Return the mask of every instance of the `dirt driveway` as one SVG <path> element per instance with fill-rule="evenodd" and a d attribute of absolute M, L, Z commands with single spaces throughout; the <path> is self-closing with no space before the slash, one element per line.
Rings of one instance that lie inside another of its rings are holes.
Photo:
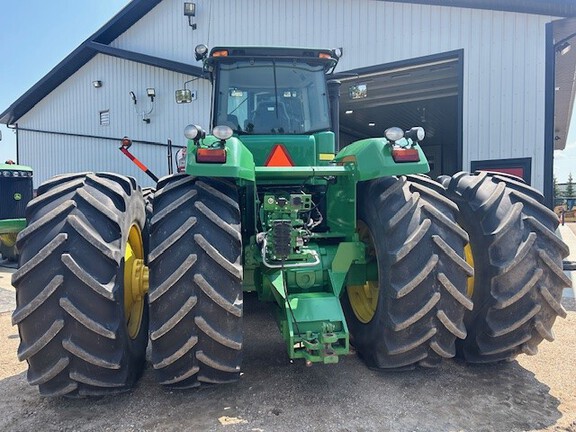
<path fill-rule="evenodd" d="M 576 223 L 574 222 L 570 222 L 572 223 L 566 223 L 566 224 L 572 231 L 576 236 Z"/>
<path fill-rule="evenodd" d="M 557 339 L 554 343 L 542 343 L 538 357 L 522 356 L 519 361 L 493 366 L 468 366 L 456 361 L 446 362 L 441 368 L 433 370 L 419 369 L 403 373 L 384 373 L 368 370 L 356 356 L 344 357 L 338 365 L 305 367 L 303 362 L 290 363 L 270 312 L 252 299 L 246 299 L 246 344 L 243 376 L 238 384 L 183 392 L 166 392 L 155 383 L 152 371 L 148 368 L 138 385 L 131 393 L 98 399 L 44 399 L 26 382 L 25 366 L 15 359 L 18 342 L 17 329 L 11 326 L 9 312 L 0 316 L 0 431 L 334 431 L 521 431 L 525 430 L 576 431 L 576 378 L 574 356 L 576 352 L 576 313 L 573 307 L 567 319 L 558 321 L 555 327 Z"/>

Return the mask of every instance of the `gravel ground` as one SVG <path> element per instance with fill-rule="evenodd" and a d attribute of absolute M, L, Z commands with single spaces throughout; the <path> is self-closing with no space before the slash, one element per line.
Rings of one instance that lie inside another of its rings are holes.
<path fill-rule="evenodd" d="M 0 313 L 0 411 L 0 430 L 5 431 L 266 431 L 419 431 L 576 431 L 576 375 L 574 371 L 574 354 L 576 350 L 576 311 L 572 306 L 567 319 L 557 321 L 555 328 L 557 339 L 554 343 L 543 342 L 536 357 L 523 356 L 513 362 L 488 366 L 469 366 L 457 361 L 449 361 L 437 369 L 418 369 L 403 373 L 383 373 L 367 369 L 356 356 L 347 356 L 338 365 L 305 367 L 302 362 L 289 363 L 282 341 L 268 309 L 249 297 L 246 302 L 246 336 L 244 370 L 240 383 L 183 392 L 168 392 L 157 386 L 150 366 L 132 393 L 96 399 L 46 399 L 39 396 L 36 388 L 26 383 L 26 365 L 18 362 L 16 354 L 19 341 L 16 328 L 11 326 L 10 313 Z"/>
<path fill-rule="evenodd" d="M 573 223 L 566 223 L 566 224 L 572 231 L 576 236 L 576 223 L 572 222 Z"/>

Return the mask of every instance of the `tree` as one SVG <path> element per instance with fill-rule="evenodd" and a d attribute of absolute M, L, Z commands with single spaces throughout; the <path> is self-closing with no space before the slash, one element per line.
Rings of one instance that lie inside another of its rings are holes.
<path fill-rule="evenodd" d="M 568 198 L 573 198 L 574 196 L 574 187 L 573 178 L 571 173 L 569 173 L 568 180 L 565 193 L 565 197 Z"/>
<path fill-rule="evenodd" d="M 553 180 L 553 195 L 555 200 L 559 198 L 560 198 L 560 192 L 558 186 L 557 178 L 554 175 Z"/>

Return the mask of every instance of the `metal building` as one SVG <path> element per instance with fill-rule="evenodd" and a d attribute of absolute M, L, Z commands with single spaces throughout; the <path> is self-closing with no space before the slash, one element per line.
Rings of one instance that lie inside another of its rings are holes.
<path fill-rule="evenodd" d="M 551 205 L 553 150 L 565 147 L 575 91 L 576 50 L 569 50 L 576 39 L 576 4 L 569 0 L 424 0 L 420 1 L 342 0 L 196 0 L 194 16 L 185 16 L 185 2 L 181 0 L 134 0 L 0 115 L 0 121 L 17 129 L 18 162 L 33 166 L 37 183 L 61 172 L 104 170 L 135 175 L 144 186 L 151 182 L 118 152 L 119 141 L 125 134 L 135 141 L 134 153 L 160 175 L 167 174 L 166 143 L 171 138 L 175 145 L 184 145 L 183 127 L 192 122 L 209 128 L 210 87 L 193 55 L 195 45 L 264 45 L 341 48 L 344 53 L 336 72 L 341 82 L 341 141 L 345 143 L 362 137 L 380 135 L 387 126 L 424 126 L 429 134 L 423 145 L 432 165 L 431 175 L 481 168 L 504 170 L 521 176 L 543 192 Z M 174 91 L 185 86 L 195 91 L 196 99 L 190 104 L 175 104 Z"/>

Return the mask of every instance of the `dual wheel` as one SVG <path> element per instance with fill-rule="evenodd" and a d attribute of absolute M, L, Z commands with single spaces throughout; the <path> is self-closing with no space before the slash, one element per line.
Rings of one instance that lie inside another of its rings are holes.
<path fill-rule="evenodd" d="M 146 306 L 147 270 L 144 264 L 144 245 L 141 232 L 145 224 L 144 201 L 134 179 L 112 174 L 77 174 L 56 177 L 40 186 L 37 197 L 27 205 L 28 226 L 19 234 L 17 244 L 20 253 L 20 267 L 13 275 L 12 283 L 16 288 L 17 307 L 12 316 L 13 323 L 18 325 L 21 341 L 18 351 L 18 359 L 28 361 L 28 382 L 39 386 L 40 394 L 52 396 L 79 396 L 107 394 L 129 390 L 138 378 L 143 368 L 148 337 L 148 310 Z"/>
<path fill-rule="evenodd" d="M 242 283 L 240 213 L 237 188 L 229 182 L 178 175 L 161 180 L 154 195 L 154 212 L 133 179 L 113 174 L 78 174 L 57 177 L 43 184 L 27 209 L 28 227 L 19 234 L 20 269 L 12 276 L 18 299 L 12 322 L 18 325 L 21 341 L 17 356 L 29 363 L 28 380 L 45 395 L 99 395 L 129 390 L 143 370 L 148 336 L 151 344 L 152 364 L 161 383 L 172 388 L 189 388 L 205 383 L 223 383 L 238 380 L 242 355 Z M 520 352 L 534 354 L 542 339 L 553 340 L 552 325 L 557 315 L 566 316 L 560 302 L 562 288 L 570 284 L 560 266 L 568 248 L 553 235 L 558 220 L 542 204 L 541 194 L 513 178 L 501 175 L 460 173 L 439 183 L 421 176 L 383 178 L 358 185 L 359 237 L 367 244 L 370 280 L 362 286 L 348 286 L 342 301 L 356 349 L 370 367 L 388 369 L 437 365 L 443 359 L 458 355 L 472 362 L 488 362 L 511 359 Z"/>
<path fill-rule="evenodd" d="M 554 340 L 552 326 L 557 316 L 565 317 L 566 313 L 560 303 L 563 288 L 571 284 L 562 271 L 562 258 L 568 254 L 567 246 L 553 234 L 558 224 L 556 216 L 543 205 L 541 194 L 513 176 L 483 172 L 472 174 L 461 172 L 452 177 L 441 177 L 441 184 L 422 176 L 378 179 L 361 184 L 359 190 L 359 234 L 368 246 L 369 265 L 378 269 L 366 273 L 377 276 L 363 286 L 348 286 L 343 302 L 354 345 L 370 367 L 386 369 L 398 369 L 415 365 L 434 366 L 443 358 L 458 356 L 474 364 L 510 360 L 520 353 L 535 354 L 541 340 Z"/>
<path fill-rule="evenodd" d="M 38 386 L 42 395 L 75 397 L 110 394 L 130 390 L 142 372 L 149 338 L 152 346 L 152 363 L 162 384 L 175 388 L 196 387 L 200 382 L 217 383 L 234 381 L 239 377 L 242 345 L 242 288 L 240 214 L 235 186 L 224 182 L 196 179 L 184 175 L 171 177 L 159 183 L 157 192 L 145 190 L 145 197 L 132 178 L 111 174 L 88 174 L 61 175 L 41 185 L 37 196 L 27 207 L 28 226 L 19 234 L 17 245 L 21 251 L 20 268 L 14 273 L 12 281 L 17 293 L 17 307 L 12 316 L 13 323 L 18 325 L 21 342 L 17 357 L 28 362 L 28 382 Z M 155 212 L 151 213 L 152 196 Z"/>

